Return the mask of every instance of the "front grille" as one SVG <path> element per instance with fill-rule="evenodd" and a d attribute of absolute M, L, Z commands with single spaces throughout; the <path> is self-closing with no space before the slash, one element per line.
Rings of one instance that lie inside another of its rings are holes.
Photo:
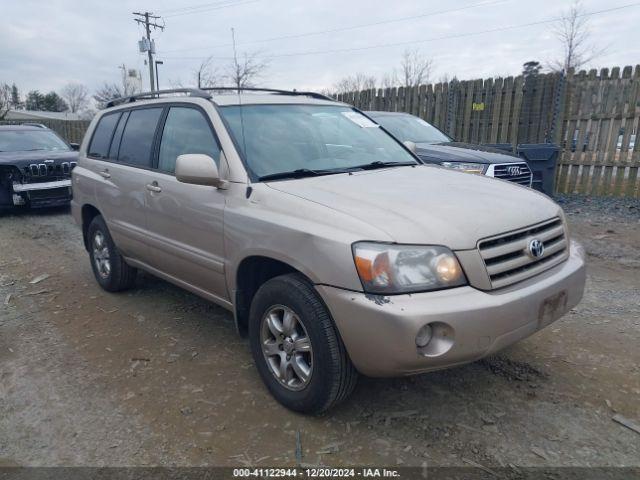
<path fill-rule="evenodd" d="M 499 164 L 494 166 L 494 177 L 520 184 L 526 186 L 531 186 L 532 172 L 526 163 L 522 162 L 521 163 L 505 164 Z"/>
<path fill-rule="evenodd" d="M 483 260 L 493 288 L 500 288 L 526 279 L 544 271 L 564 261 L 568 256 L 568 244 L 562 219 L 556 217 L 548 221 L 529 227 L 480 241 L 478 247 Z M 529 245 L 533 239 L 540 240 L 544 246 L 544 252 L 538 257 L 533 257 L 529 252 Z"/>
<path fill-rule="evenodd" d="M 38 163 L 31 164 L 27 167 L 24 168 L 24 172 L 27 182 L 45 182 L 68 178 L 77 164 L 75 161 L 67 162 L 66 161 L 57 164 L 47 163 L 49 164 L 42 163 L 36 164 Z"/>
<path fill-rule="evenodd" d="M 56 188 L 40 190 L 32 190 L 28 192 L 30 200 L 60 199 L 69 197 L 69 187 L 59 187 L 61 188 Z"/>

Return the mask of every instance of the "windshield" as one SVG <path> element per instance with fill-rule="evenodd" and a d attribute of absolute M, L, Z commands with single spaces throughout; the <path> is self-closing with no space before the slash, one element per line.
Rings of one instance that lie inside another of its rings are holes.
<path fill-rule="evenodd" d="M 417 117 L 410 115 L 381 115 L 377 116 L 372 116 L 376 121 L 401 141 L 411 141 L 415 143 L 443 143 L 452 141 L 452 139 L 425 121 Z"/>
<path fill-rule="evenodd" d="M 322 174 L 335 173 L 364 166 L 389 166 L 397 163 L 414 165 L 418 163 L 400 144 L 366 117 L 351 108 L 339 106 L 271 104 L 263 105 L 226 106 L 220 108 L 239 147 L 243 152 L 248 168 L 259 177 L 269 177 L 287 172 Z"/>
<path fill-rule="evenodd" d="M 35 150 L 50 151 L 70 151 L 69 147 L 65 142 L 52 132 L 44 130 L 40 131 L 36 130 L 8 130 L 6 131 L 0 131 L 0 152 L 37 151 Z"/>

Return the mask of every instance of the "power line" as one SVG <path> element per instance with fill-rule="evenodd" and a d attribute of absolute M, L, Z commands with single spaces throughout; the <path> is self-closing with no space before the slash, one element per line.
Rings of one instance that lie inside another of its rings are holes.
<path fill-rule="evenodd" d="M 261 0 L 249 0 L 245 1 L 224 4 L 218 6 L 210 7 L 198 10 L 194 10 L 165 15 L 164 18 L 168 18 L 186 15 L 204 13 L 225 8 L 238 6 L 253 3 L 260 1 Z"/>
<path fill-rule="evenodd" d="M 363 28 L 407 21 L 429 17 L 447 13 L 452 13 L 478 7 L 492 5 L 507 2 L 511 0 L 499 0 L 485 1 L 473 4 L 455 8 L 415 15 L 367 23 L 316 31 L 273 37 L 241 43 L 237 45 L 248 45 L 275 41 L 280 40 L 300 38 L 308 36 L 313 36 L 332 33 L 336 33 Z M 163 53 L 173 53 L 182 51 L 201 50 L 228 47 L 233 46 L 230 44 L 223 44 L 215 46 L 170 50 L 163 51 Z"/>
<path fill-rule="evenodd" d="M 178 12 L 190 10 L 194 10 L 207 7 L 214 6 L 218 6 L 224 4 L 232 3 L 235 1 L 241 1 L 239 0 L 223 0 L 220 1 L 202 4 L 182 7 L 174 8 L 173 9 L 161 10 L 160 13 L 164 15 L 168 14 L 172 14 Z"/>
<path fill-rule="evenodd" d="M 337 49 L 309 51 L 303 52 L 292 52 L 263 56 L 271 59 L 275 58 L 279 58 L 325 54 L 343 53 L 401 46 L 424 43 L 440 40 L 453 39 L 466 37 L 489 33 L 492 33 L 545 24 L 556 22 L 562 19 L 562 17 L 554 17 L 548 19 L 537 21 L 471 32 L 447 35 L 425 39 L 391 43 L 370 45 L 366 46 Z M 640 2 L 633 3 L 586 13 L 577 16 L 584 17 L 596 15 L 624 9 L 639 6 Z M 173 59 L 200 59 L 204 57 L 173 57 Z"/>

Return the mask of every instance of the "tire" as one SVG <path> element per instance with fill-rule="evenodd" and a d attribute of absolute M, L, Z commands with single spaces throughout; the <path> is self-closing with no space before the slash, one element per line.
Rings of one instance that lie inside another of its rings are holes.
<path fill-rule="evenodd" d="M 252 354 L 260 376 L 273 396 L 286 407 L 297 412 L 318 414 L 334 406 L 348 397 L 356 385 L 358 374 L 350 360 L 328 310 L 315 290 L 306 278 L 299 274 L 288 274 L 273 278 L 262 285 L 256 293 L 251 304 L 249 323 L 249 337 Z M 281 368 L 285 358 L 290 358 L 283 374 Z M 283 332 L 279 341 L 275 332 Z M 305 350 L 308 342 L 311 351 Z M 289 324 L 285 318 L 288 313 Z"/>
<path fill-rule="evenodd" d="M 104 290 L 111 292 L 123 291 L 130 288 L 134 285 L 136 278 L 137 270 L 128 265 L 120 254 L 112 239 L 102 216 L 98 215 L 90 222 L 87 232 L 87 242 L 91 265 L 96 280 Z"/>

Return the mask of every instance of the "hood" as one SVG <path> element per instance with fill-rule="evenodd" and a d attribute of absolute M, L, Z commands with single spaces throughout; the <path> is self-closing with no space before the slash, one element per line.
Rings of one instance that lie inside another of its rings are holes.
<path fill-rule="evenodd" d="M 368 223 L 384 232 L 399 243 L 444 245 L 455 250 L 474 249 L 479 239 L 531 225 L 560 215 L 560 207 L 547 197 L 535 191 L 509 182 L 429 165 L 414 167 L 401 167 L 348 174 L 341 174 L 267 183 L 269 187 L 322 205 Z M 371 238 L 361 240 L 381 240 Z"/>
<path fill-rule="evenodd" d="M 492 163 L 504 163 L 525 162 L 522 158 L 501 150 L 495 148 L 479 145 L 456 142 L 450 142 L 438 144 L 420 143 L 416 144 L 417 149 L 416 154 L 424 160 L 433 162 L 454 161 L 468 162 L 489 164 Z"/>
<path fill-rule="evenodd" d="M 26 151 L 24 152 L 0 152 L 0 165 L 5 166 L 15 166 L 22 170 L 23 169 L 31 164 L 45 163 L 45 160 L 53 160 L 53 166 L 65 162 L 78 161 L 78 152 L 74 151 L 62 151 L 58 152 L 50 151 Z"/>

